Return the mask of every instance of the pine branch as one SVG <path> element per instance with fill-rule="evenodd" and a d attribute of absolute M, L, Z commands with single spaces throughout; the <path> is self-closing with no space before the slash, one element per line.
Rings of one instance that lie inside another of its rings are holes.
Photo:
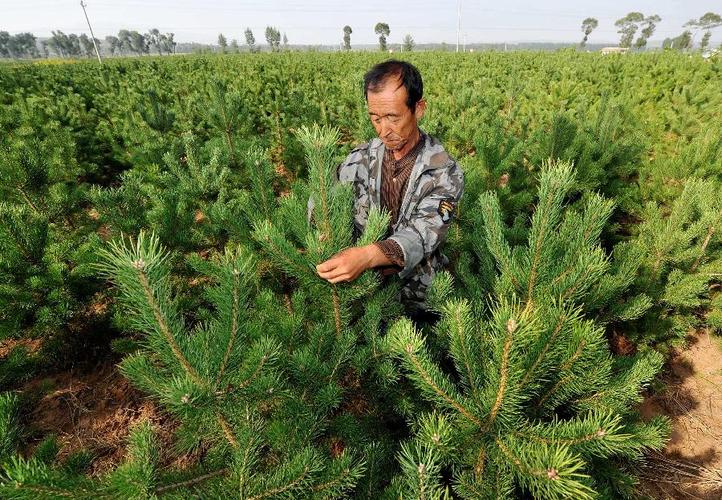
<path fill-rule="evenodd" d="M 226 467 L 218 470 L 190 479 L 156 488 L 155 493 L 159 495 L 175 489 L 190 487 L 205 481 L 209 479 L 223 475 L 229 471 Z"/>
<path fill-rule="evenodd" d="M 238 448 L 239 444 L 236 438 L 231 429 L 230 425 L 223 414 L 220 412 L 217 416 L 217 419 L 222 429 L 225 436 L 228 441 L 234 448 Z"/>
<path fill-rule="evenodd" d="M 537 403 L 537 407 L 541 407 L 548 398 L 559 388 L 566 383 L 572 375 L 571 374 L 559 378 L 557 382 L 543 395 L 539 399 Z M 587 344 L 585 340 L 582 340 L 573 355 L 561 366 L 559 371 L 562 373 L 570 368 L 581 355 Z"/>
<path fill-rule="evenodd" d="M 470 349 L 467 344 L 466 333 L 467 323 L 463 317 L 463 313 L 468 311 L 468 304 L 462 304 L 460 303 L 446 310 L 451 314 L 451 327 L 455 333 L 452 338 L 458 339 L 460 345 L 458 350 L 465 370 L 469 389 L 473 398 L 477 396 L 477 384 L 478 380 L 473 368 L 474 361 L 469 359 Z M 464 311 L 461 310 L 464 306 Z"/>
<path fill-rule="evenodd" d="M 238 283 L 240 272 L 235 269 L 232 271 L 233 281 L 232 293 L 233 297 L 231 312 L 231 330 L 226 350 L 213 386 L 216 386 L 221 381 L 228 363 L 235 341 L 237 335 L 238 327 L 237 319 L 239 307 L 239 283 Z"/>
<path fill-rule="evenodd" d="M 710 226 L 708 230 L 707 234 L 700 249 L 700 254 L 695 261 L 690 269 L 690 273 L 694 273 L 701 262 L 703 258 L 710 241 L 715 231 L 715 226 Z"/>
<path fill-rule="evenodd" d="M 495 402 L 486 421 L 482 427 L 483 432 L 484 431 L 488 430 L 493 423 L 499 410 L 505 394 L 509 367 L 509 353 L 510 353 L 513 335 L 517 328 L 517 323 L 512 317 L 507 321 L 506 328 L 507 333 L 503 350 L 500 370 L 501 378 Z"/>
<path fill-rule="evenodd" d="M 172 350 L 175 356 L 194 382 L 200 386 L 205 386 L 205 384 L 200 378 L 197 372 L 183 354 L 173 335 L 172 335 L 156 301 L 144 270 L 145 264 L 141 259 L 132 263 L 132 265 L 137 271 L 138 277 L 145 293 L 146 301 L 150 305 L 159 328 Z"/>
<path fill-rule="evenodd" d="M 306 478 L 309 472 L 309 467 L 304 467 L 303 471 L 292 481 L 282 486 L 269 489 L 264 492 L 248 497 L 248 500 L 260 500 L 282 494 L 288 491 L 293 489 L 303 482 Z"/>
<path fill-rule="evenodd" d="M 340 337 L 342 330 L 341 314 L 339 298 L 337 291 L 336 285 L 332 283 L 331 287 L 334 318 L 335 323 L 336 335 L 337 338 Z"/>
<path fill-rule="evenodd" d="M 564 325 L 567 318 L 564 310 L 561 310 L 561 314 L 558 318 L 554 329 L 551 335 L 534 361 L 525 372 L 525 373 L 520 382 L 520 387 L 524 387 L 527 383 L 529 379 L 535 372 L 537 368 L 544 358 L 546 354 Z"/>
<path fill-rule="evenodd" d="M 405 356 L 414 368 L 414 372 L 419 375 L 426 385 L 431 388 L 434 392 L 452 408 L 456 410 L 468 420 L 478 426 L 481 426 L 481 421 L 473 415 L 460 403 L 453 398 L 434 382 L 433 378 L 424 367 L 415 354 L 414 346 L 408 343 L 403 350 Z"/>
<path fill-rule="evenodd" d="M 18 191 L 20 192 L 23 198 L 29 207 L 38 215 L 42 215 L 39 209 L 38 208 L 32 201 L 25 191 L 21 186 L 17 186 Z"/>

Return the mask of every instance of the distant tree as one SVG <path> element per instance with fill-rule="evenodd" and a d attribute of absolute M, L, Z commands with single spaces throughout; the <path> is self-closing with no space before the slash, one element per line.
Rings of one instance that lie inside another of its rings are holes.
<path fill-rule="evenodd" d="M 65 53 L 63 44 L 61 40 L 61 35 L 64 36 L 63 31 L 52 31 L 52 36 L 48 40 L 48 46 L 57 56 L 61 57 L 65 57 Z"/>
<path fill-rule="evenodd" d="M 280 31 L 276 28 L 271 26 L 267 26 L 265 30 L 265 37 L 270 49 L 274 52 L 278 51 L 281 38 Z"/>
<path fill-rule="evenodd" d="M 692 27 L 697 30 L 702 28 L 705 32 L 700 43 L 700 50 L 705 51 L 708 46 L 711 36 L 711 30 L 722 25 L 722 17 L 718 14 L 711 12 L 706 12 L 699 20 L 693 19 L 685 23 L 684 27 Z"/>
<path fill-rule="evenodd" d="M 343 29 L 343 33 L 344 33 L 343 37 L 344 47 L 345 50 L 351 50 L 350 40 L 350 36 L 352 33 L 352 29 L 350 26 L 346 25 Z"/>
<path fill-rule="evenodd" d="M 49 56 L 48 41 L 46 40 L 42 40 L 41 43 L 40 42 L 43 57 L 47 59 Z"/>
<path fill-rule="evenodd" d="M 57 31 L 52 31 L 52 36 L 48 41 L 48 45 L 59 57 L 77 57 L 81 55 L 81 47 L 79 37 L 74 34 L 67 35 L 59 30 Z"/>
<path fill-rule="evenodd" d="M 79 40 L 83 54 L 86 57 L 90 58 L 94 56 L 94 48 L 92 40 L 84 33 L 79 36 Z"/>
<path fill-rule="evenodd" d="M 157 51 L 159 55 L 162 55 L 163 45 L 163 39 L 162 41 L 163 36 L 157 28 L 152 28 L 154 29 L 149 30 L 145 36 L 147 43 L 149 47 L 154 47 Z"/>
<path fill-rule="evenodd" d="M 615 22 L 615 26 L 619 28 L 618 32 L 621 36 L 619 46 L 629 48 L 638 29 L 638 23 L 644 22 L 644 15 L 639 12 L 630 12 L 625 17 L 621 18 Z"/>
<path fill-rule="evenodd" d="M 0 58 L 9 58 L 10 56 L 9 45 L 10 47 L 10 36 L 9 32 L 5 31 L 0 31 Z"/>
<path fill-rule="evenodd" d="M 126 29 L 121 29 L 118 33 L 118 38 L 120 42 L 119 48 L 122 54 L 125 49 L 129 52 L 133 51 L 131 39 L 131 32 Z"/>
<path fill-rule="evenodd" d="M 0 56 L 14 58 L 36 58 L 40 56 L 37 46 L 37 38 L 31 33 L 27 32 L 14 35 L 10 35 L 4 31 L 0 33 Z"/>
<path fill-rule="evenodd" d="M 660 22 L 661 20 L 660 16 L 656 15 L 645 17 L 641 24 L 643 25 L 640 36 L 637 39 L 634 45 L 636 48 L 640 49 L 646 46 L 648 40 L 652 35 L 656 27 L 656 24 Z"/>
<path fill-rule="evenodd" d="M 409 52 L 413 50 L 416 44 L 415 43 L 411 35 L 410 34 L 406 34 L 403 39 L 402 44 L 403 42 L 403 49 L 401 49 L 405 52 Z"/>
<path fill-rule="evenodd" d="M 148 41 L 144 35 L 134 30 L 130 32 L 130 41 L 132 50 L 137 54 L 141 55 L 149 53 L 149 46 Z"/>
<path fill-rule="evenodd" d="M 107 45 L 109 51 L 111 55 L 115 55 L 116 51 L 120 52 L 120 41 L 117 37 L 110 35 L 105 37 L 105 41 Z"/>
<path fill-rule="evenodd" d="M 589 17 L 583 20 L 581 29 L 584 34 L 584 36 L 580 44 L 581 47 L 585 47 L 589 36 L 592 32 L 592 31 L 598 27 L 598 20 L 591 17 Z"/>
<path fill-rule="evenodd" d="M 375 26 L 374 31 L 379 37 L 379 47 L 381 51 L 387 51 L 387 43 L 386 45 L 387 38 L 390 34 L 390 29 L 388 24 L 379 22 Z"/>
<path fill-rule="evenodd" d="M 177 44 L 174 39 L 174 33 L 167 33 L 162 35 L 161 36 L 161 42 L 164 49 L 168 54 L 175 53 Z"/>
<path fill-rule="evenodd" d="M 283 42 L 284 50 L 288 50 L 288 39 L 285 32 L 283 34 Z"/>
<path fill-rule="evenodd" d="M 230 46 L 231 52 L 234 53 L 239 53 L 240 49 L 239 48 L 238 42 L 236 39 L 232 39 Z"/>
<path fill-rule="evenodd" d="M 221 33 L 219 33 L 218 38 L 218 45 L 221 53 L 226 53 L 227 47 L 228 46 L 226 37 Z"/>
<path fill-rule="evenodd" d="M 256 52 L 255 42 L 255 38 L 251 29 L 249 28 L 248 27 L 245 31 L 245 39 L 250 51 L 252 53 Z"/>
<path fill-rule="evenodd" d="M 677 50 L 688 50 L 692 48 L 692 32 L 689 30 L 684 30 L 683 33 L 673 39 L 671 43 L 671 48 Z"/>
<path fill-rule="evenodd" d="M 79 37 L 75 34 L 70 34 L 67 38 L 67 49 L 71 57 L 80 57 L 82 53 L 80 41 Z"/>

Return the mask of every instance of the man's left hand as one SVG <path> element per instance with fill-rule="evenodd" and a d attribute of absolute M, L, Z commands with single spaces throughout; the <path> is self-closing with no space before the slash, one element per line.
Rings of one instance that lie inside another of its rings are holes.
<path fill-rule="evenodd" d="M 328 260 L 316 266 L 316 270 L 321 278 L 325 279 L 331 283 L 348 282 L 353 281 L 366 270 L 377 265 L 381 265 L 388 260 L 377 246 L 372 244 L 361 247 L 354 247 L 343 250 Z"/>

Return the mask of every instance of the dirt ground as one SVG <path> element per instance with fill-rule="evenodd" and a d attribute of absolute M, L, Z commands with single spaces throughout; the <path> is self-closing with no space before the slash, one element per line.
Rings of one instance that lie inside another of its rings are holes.
<path fill-rule="evenodd" d="M 652 454 L 641 471 L 642 480 L 638 492 L 654 499 L 692 499 L 717 500 L 722 498 L 722 339 L 711 335 L 706 331 L 700 331 L 689 337 L 687 348 L 676 353 L 665 368 L 666 388 L 660 393 L 647 397 L 640 408 L 644 417 L 665 414 L 671 418 L 673 427 L 670 440 L 663 452 Z"/>
<path fill-rule="evenodd" d="M 91 451 L 95 457 L 88 472 L 93 475 L 98 475 L 118 465 L 124 457 L 129 429 L 142 420 L 149 420 L 155 428 L 157 437 L 162 443 L 160 449 L 166 450 L 171 448 L 172 433 L 177 425 L 149 399 L 132 387 L 111 362 L 106 362 L 87 372 L 69 371 L 34 379 L 23 386 L 20 391 L 28 396 L 30 401 L 25 423 L 29 434 L 28 448 L 24 451 L 29 454 L 45 436 L 55 433 L 60 450 L 58 458 L 62 460 L 73 453 L 82 450 Z M 174 457 L 162 457 L 163 462 L 172 462 Z"/>

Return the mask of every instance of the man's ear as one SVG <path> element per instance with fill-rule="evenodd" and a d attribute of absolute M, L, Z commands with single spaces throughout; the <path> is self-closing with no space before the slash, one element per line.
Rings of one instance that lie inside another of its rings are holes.
<path fill-rule="evenodd" d="M 417 120 L 421 119 L 423 116 L 425 112 L 426 106 L 426 102 L 424 99 L 420 99 L 416 104 L 415 113 L 414 113 Z"/>

